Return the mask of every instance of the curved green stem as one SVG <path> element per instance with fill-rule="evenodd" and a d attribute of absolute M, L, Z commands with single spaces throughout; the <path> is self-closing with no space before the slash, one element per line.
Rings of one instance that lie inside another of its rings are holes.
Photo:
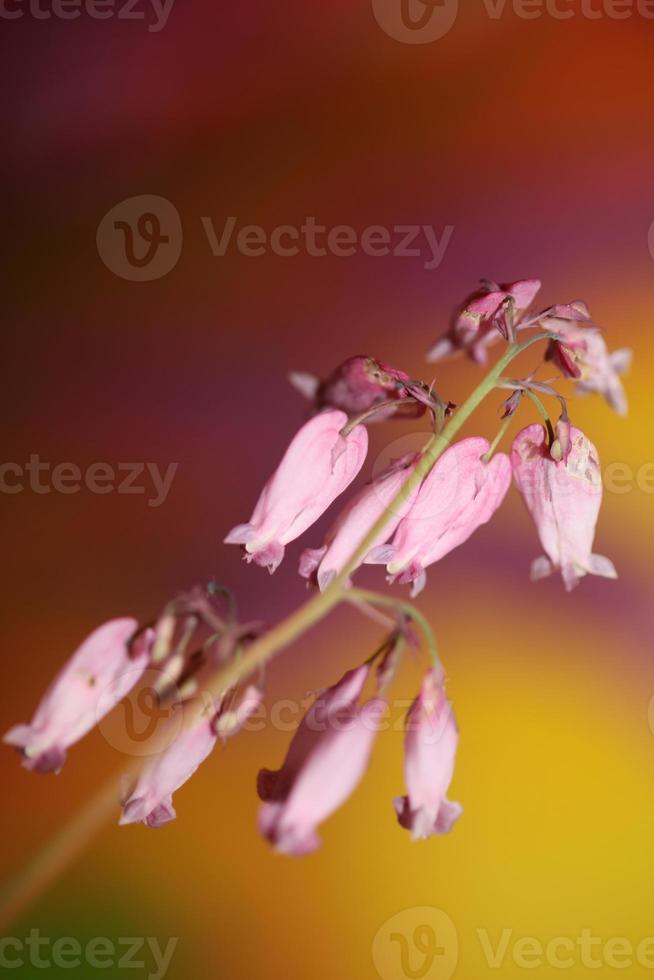
<path fill-rule="evenodd" d="M 504 420 L 501 425 L 496 436 L 491 444 L 487 453 L 482 458 L 484 462 L 488 463 L 491 459 L 505 435 L 512 421 L 512 416 L 508 415 Z"/>
<path fill-rule="evenodd" d="M 363 603 L 397 609 L 403 612 L 419 626 L 425 638 L 429 654 L 435 666 L 441 665 L 435 636 L 427 619 L 418 608 L 408 601 L 367 590 L 353 588 L 343 592 L 343 600 L 357 606 Z"/>
<path fill-rule="evenodd" d="M 552 333 L 539 333 L 521 344 L 512 344 L 489 373 L 475 389 L 442 431 L 431 436 L 415 469 L 382 515 L 368 531 L 341 572 L 324 592 L 315 595 L 283 621 L 258 638 L 243 657 L 228 664 L 206 679 L 203 694 L 215 699 L 268 662 L 282 650 L 323 618 L 344 599 L 352 601 L 352 590 L 345 587 L 349 577 L 383 533 L 394 512 L 420 484 L 475 410 L 495 387 L 504 370 L 517 356 L 537 342 L 552 338 Z M 113 780 L 87 807 L 75 813 L 71 821 L 34 859 L 23 872 L 7 889 L 0 904 L 0 922 L 6 927 L 27 904 L 46 889 L 71 861 L 75 859 L 92 837 L 109 818 L 116 799 L 115 784 Z M 184 728 L 193 726 L 206 708 L 206 697 L 199 696 L 184 714 Z M 419 611 L 408 603 L 412 616 L 425 632 L 435 663 L 438 655 L 429 624 Z M 401 605 L 397 601 L 369 593 L 367 598 L 379 605 Z"/>

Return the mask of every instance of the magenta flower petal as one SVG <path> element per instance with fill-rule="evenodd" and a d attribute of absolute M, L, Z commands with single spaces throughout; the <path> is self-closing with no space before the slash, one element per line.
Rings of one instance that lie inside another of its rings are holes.
<path fill-rule="evenodd" d="M 449 801 L 446 796 L 453 776 L 458 740 L 458 732 L 452 709 L 443 691 L 441 671 L 432 668 L 425 676 L 421 689 L 408 714 L 405 741 L 405 776 L 407 796 L 398 798 L 394 801 L 399 823 L 411 832 L 414 840 L 448 832 L 462 813 L 460 804 Z"/>
<path fill-rule="evenodd" d="M 627 348 L 609 353 L 602 331 L 586 323 L 587 319 L 579 314 L 577 320 L 549 317 L 543 322 L 544 326 L 558 335 L 561 340 L 552 342 L 549 355 L 558 365 L 566 376 L 574 379 L 578 392 L 582 394 L 595 393 L 600 394 L 619 415 L 626 415 L 628 408 L 627 400 L 620 376 L 627 372 L 631 364 L 632 352 Z"/>
<path fill-rule="evenodd" d="M 194 773 L 214 748 L 217 738 L 212 718 L 205 718 L 189 729 L 182 728 L 169 746 L 146 765 L 123 805 L 123 812 L 120 819 L 120 825 L 142 822 L 151 827 L 159 827 L 175 818 L 176 814 L 172 804 L 172 794 L 191 778 Z M 175 726 L 174 718 L 170 726 Z"/>
<path fill-rule="evenodd" d="M 457 351 L 466 351 L 477 363 L 484 363 L 487 357 L 486 348 L 501 336 L 503 319 L 502 312 L 509 300 L 513 300 L 515 324 L 519 323 L 541 288 L 540 280 L 530 279 L 502 285 L 484 282 L 481 287 L 467 299 L 455 315 L 451 327 L 430 349 L 427 354 L 427 360 L 433 362 Z"/>
<path fill-rule="evenodd" d="M 300 559 L 299 574 L 306 578 L 315 578 L 320 589 L 324 590 L 345 565 L 372 527 L 389 506 L 411 474 L 419 458 L 417 454 L 410 454 L 394 463 L 374 480 L 366 485 L 347 505 L 328 534 L 323 549 L 306 549 Z M 417 488 L 394 512 L 372 547 L 376 547 L 391 538 L 400 521 L 409 511 L 417 496 Z"/>
<path fill-rule="evenodd" d="M 556 461 L 551 458 L 544 427 L 535 423 L 525 428 L 515 438 L 511 457 L 514 479 L 536 526 L 545 555 L 533 562 L 531 574 L 533 581 L 542 578 L 557 570 L 561 571 L 567 591 L 572 589 L 585 574 L 592 574 L 615 579 L 618 574 L 609 559 L 591 553 L 602 497 L 602 483 L 599 459 L 596 448 L 579 429 L 570 426 L 570 447 L 567 460 Z"/>
<path fill-rule="evenodd" d="M 368 444 L 367 429 L 359 424 L 345 437 L 340 434 L 347 422 L 347 417 L 342 411 L 326 411 L 314 417 L 301 428 L 292 441 L 275 473 L 264 488 L 248 524 L 236 526 L 225 538 L 225 543 L 244 545 L 247 559 L 275 571 L 284 556 L 285 545 L 297 538 L 318 519 L 357 476 L 365 460 Z"/>
<path fill-rule="evenodd" d="M 96 629 L 81 645 L 61 671 L 42 699 L 30 725 L 17 725 L 4 736 L 3 741 L 20 749 L 26 768 L 43 773 L 60 771 L 66 759 L 66 750 L 85 735 L 128 694 L 140 679 L 149 661 L 149 644 L 141 641 L 130 654 L 127 644 L 139 625 L 134 619 L 124 618 L 110 621 Z"/>
<path fill-rule="evenodd" d="M 259 774 L 257 788 L 260 797 L 264 802 L 259 815 L 259 827 L 262 834 L 281 853 L 300 855 L 314 851 L 320 843 L 316 828 L 346 801 L 357 786 L 367 767 L 381 715 L 386 708 L 386 703 L 378 697 L 359 707 L 358 702 L 370 670 L 369 664 L 345 674 L 339 683 L 325 692 L 309 709 L 292 740 L 282 767 L 276 772 L 262 770 Z"/>
<path fill-rule="evenodd" d="M 386 401 L 396 401 L 397 405 L 388 406 L 371 418 L 375 421 L 391 417 L 416 418 L 424 413 L 424 407 L 412 400 L 406 387 L 409 377 L 405 372 L 382 363 L 369 356 L 358 355 L 348 359 L 337 367 L 328 378 L 322 381 L 303 372 L 294 372 L 288 377 L 294 387 L 306 398 L 312 402 L 317 410 L 328 408 L 341 410 L 352 416 L 357 416 Z"/>
<path fill-rule="evenodd" d="M 488 440 L 472 437 L 456 443 L 442 455 L 422 484 L 415 503 L 400 523 L 391 543 L 372 550 L 365 561 L 371 564 L 385 564 L 391 580 L 397 579 L 402 584 L 413 583 L 413 595 L 418 595 L 426 581 L 425 569 L 468 540 L 475 531 L 490 519 L 503 501 L 511 481 L 511 466 L 507 455 L 497 453 L 488 464 L 481 459 L 489 449 Z"/>

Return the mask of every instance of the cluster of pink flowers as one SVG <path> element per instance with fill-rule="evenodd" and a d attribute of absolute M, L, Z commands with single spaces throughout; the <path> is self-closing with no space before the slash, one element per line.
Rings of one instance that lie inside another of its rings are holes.
<path fill-rule="evenodd" d="M 548 385 L 531 377 L 514 382 L 503 415 L 513 416 L 526 392 L 554 394 L 564 405 L 558 425 L 528 424 L 514 439 L 510 455 L 499 452 L 485 438 L 473 436 L 454 442 L 423 475 L 420 452 L 404 456 L 354 493 L 319 547 L 303 550 L 298 573 L 321 592 L 337 584 L 347 590 L 362 564 L 385 565 L 388 582 L 411 585 L 413 597 L 426 586 L 426 569 L 464 543 L 495 514 L 514 482 L 533 520 L 544 554 L 531 565 L 534 580 L 559 570 L 568 591 L 586 574 L 616 578 L 612 561 L 592 552 L 602 493 L 598 450 L 569 420 L 564 399 Z M 26 767 L 39 772 L 59 772 L 70 748 L 142 682 L 146 668 L 155 666 L 163 678 L 157 693 L 172 704 L 174 738 L 147 763 L 125 791 L 121 821 L 157 827 L 175 818 L 172 795 L 211 753 L 218 739 L 234 736 L 263 702 L 262 682 L 242 688 L 236 685 L 205 701 L 190 727 L 175 719 L 202 691 L 202 679 L 244 653 L 261 629 L 219 615 L 211 595 L 196 591 L 169 604 L 155 624 L 139 629 L 134 619 L 116 619 L 98 628 L 82 644 L 42 699 L 31 724 L 12 727 L 4 741 L 20 750 Z M 292 381 L 313 403 L 315 413 L 298 431 L 259 497 L 249 521 L 230 530 L 224 542 L 241 546 L 246 560 L 275 571 L 284 557 L 286 546 L 307 531 L 350 486 L 362 470 L 368 450 L 367 421 L 382 418 L 416 418 L 429 410 L 438 429 L 454 409 L 429 387 L 367 356 L 348 360 L 325 381 L 297 374 Z M 400 649 L 413 638 L 403 612 L 379 652 L 317 697 L 307 712 L 278 771 L 259 772 L 260 831 L 281 853 L 304 854 L 318 847 L 317 827 L 351 795 L 367 768 Z M 547 357 L 584 392 L 600 392 L 620 414 L 627 410 L 619 374 L 628 367 L 629 351 L 610 353 L 583 302 L 551 307 L 536 316 L 527 313 L 541 286 L 536 279 L 505 285 L 486 283 L 463 304 L 446 335 L 430 350 L 431 360 L 462 350 L 482 362 L 492 344 L 503 338 L 513 344 L 519 332 L 534 329 L 548 333 Z M 415 839 L 448 832 L 462 808 L 447 799 L 459 738 L 441 666 L 431 664 L 407 717 L 405 744 L 405 795 L 394 801 L 398 821 Z M 191 649 L 200 629 L 206 631 L 199 649 Z M 400 493 L 410 479 L 412 492 Z M 366 684 L 375 688 L 365 699 Z"/>

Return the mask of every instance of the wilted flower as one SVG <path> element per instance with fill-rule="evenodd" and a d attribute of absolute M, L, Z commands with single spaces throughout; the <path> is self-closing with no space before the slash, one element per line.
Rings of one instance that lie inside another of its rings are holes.
<path fill-rule="evenodd" d="M 352 416 L 361 414 L 386 401 L 393 400 L 399 404 L 381 411 L 373 417 L 378 421 L 391 417 L 416 418 L 424 413 L 424 407 L 410 398 L 405 383 L 411 381 L 406 373 L 365 355 L 358 355 L 345 361 L 324 381 L 304 372 L 292 372 L 289 378 L 291 384 L 319 410 L 326 408 L 339 409 Z"/>
<path fill-rule="evenodd" d="M 16 725 L 4 737 L 3 741 L 20 749 L 26 768 L 42 773 L 59 772 L 65 763 L 68 748 L 84 736 L 127 695 L 140 679 L 149 661 L 149 648 L 152 638 L 149 632 L 141 635 L 129 651 L 128 642 L 138 628 L 136 620 L 129 618 L 110 620 L 90 634 L 66 664 L 44 696 L 30 725 Z"/>
<path fill-rule="evenodd" d="M 560 569 L 567 591 L 571 590 L 585 574 L 592 574 L 616 579 L 616 571 L 610 559 L 591 553 L 602 496 L 602 481 L 597 450 L 581 431 L 573 426 L 570 430 L 571 449 L 567 461 L 556 461 L 551 458 L 544 427 L 535 423 L 523 429 L 514 440 L 511 458 L 514 478 L 537 528 L 540 540 L 546 554 L 532 562 L 531 576 L 534 581 Z"/>
<path fill-rule="evenodd" d="M 449 801 L 446 796 L 452 779 L 459 736 L 452 708 L 445 695 L 441 670 L 435 668 L 428 671 L 424 679 L 418 696 L 408 713 L 405 740 L 405 779 L 408 795 L 396 798 L 394 802 L 400 825 L 411 831 L 413 839 L 427 838 L 432 835 L 448 833 L 463 811 L 460 804 Z"/>
<path fill-rule="evenodd" d="M 500 335 L 508 336 L 507 317 L 512 317 L 516 327 L 541 288 L 541 282 L 535 278 L 502 285 L 484 281 L 479 289 L 469 297 L 457 312 L 448 332 L 432 346 L 427 355 L 427 361 L 437 361 L 457 351 L 466 351 L 477 363 L 485 363 L 487 356 L 486 346 Z"/>
<path fill-rule="evenodd" d="M 500 452 L 487 463 L 482 458 L 490 449 L 487 439 L 472 437 L 456 443 L 442 455 L 422 484 L 417 498 L 408 514 L 400 523 L 391 544 L 378 546 L 369 553 L 365 563 L 386 565 L 391 581 L 398 579 L 401 584 L 413 583 L 413 596 L 417 595 L 424 588 L 426 581 L 426 568 L 463 543 L 482 525 L 490 519 L 503 501 L 511 481 L 511 468 L 509 458 Z"/>
<path fill-rule="evenodd" d="M 548 353 L 548 358 L 556 363 L 566 376 L 575 380 L 577 391 L 583 394 L 595 392 L 602 395 L 613 409 L 620 415 L 626 415 L 628 406 L 620 376 L 629 369 L 633 352 L 626 347 L 609 354 L 602 332 L 596 327 L 584 325 L 585 320 L 561 319 L 550 317 L 543 325 L 560 336 L 560 340 L 552 341 Z"/>
<path fill-rule="evenodd" d="M 410 454 L 395 462 L 374 480 L 366 485 L 349 503 L 327 535 L 325 545 L 319 549 L 306 549 L 300 558 L 299 573 L 304 578 L 315 577 L 320 590 L 324 590 L 345 565 L 375 523 L 387 509 L 409 477 L 419 458 L 418 454 Z M 371 547 L 375 546 L 389 539 L 416 499 L 417 489 L 394 510 L 385 527 Z"/>
<path fill-rule="evenodd" d="M 318 519 L 357 476 L 365 459 L 368 443 L 367 429 L 359 424 L 346 436 L 340 435 L 347 422 L 347 416 L 342 411 L 326 411 L 315 416 L 301 428 L 292 441 L 275 473 L 264 487 L 249 523 L 235 527 L 225 538 L 225 543 L 244 545 L 248 562 L 252 560 L 274 572 L 283 558 L 286 544 L 297 538 Z"/>
<path fill-rule="evenodd" d="M 316 828 L 346 801 L 356 787 L 367 767 L 381 714 L 386 708 L 386 703 L 378 697 L 359 707 L 358 702 L 370 670 L 369 664 L 347 673 L 338 684 L 326 691 L 309 709 L 292 740 L 285 760 L 280 771 L 261 770 L 258 779 L 258 794 L 264 802 L 259 815 L 259 829 L 279 852 L 297 855 L 309 853 L 321 845 Z"/>

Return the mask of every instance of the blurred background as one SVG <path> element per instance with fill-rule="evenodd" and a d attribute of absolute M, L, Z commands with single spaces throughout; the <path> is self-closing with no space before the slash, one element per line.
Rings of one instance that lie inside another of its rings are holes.
<path fill-rule="evenodd" d="M 276 856 L 256 833 L 256 772 L 280 764 L 291 734 L 270 724 L 218 750 L 176 798 L 178 820 L 161 831 L 109 826 L 9 931 L 21 944 L 34 928 L 49 939 L 151 937 L 164 948 L 176 938 L 166 977 L 383 979 L 523 976 L 521 939 L 569 941 L 528 961 L 540 975 L 583 975 L 592 967 L 579 937 L 592 930 L 592 958 L 606 973 L 620 961 L 619 936 L 636 946 L 654 933 L 652 637 L 653 455 L 651 431 L 653 236 L 652 22 L 642 4 L 483 5 L 408 6 L 419 27 L 409 28 L 399 0 L 225 4 L 178 0 L 168 10 L 148 4 L 73 7 L 12 1 L 2 9 L 8 49 L 0 64 L 4 101 L 4 461 L 23 467 L 32 455 L 53 467 L 138 462 L 177 467 L 166 499 L 158 500 L 147 470 L 135 481 L 143 493 L 41 492 L 2 492 L 4 629 L 0 705 L 3 729 L 30 718 L 41 693 L 65 657 L 96 624 L 120 614 L 147 620 L 176 592 L 214 577 L 235 589 L 242 618 L 280 619 L 305 599 L 296 561 L 303 546 L 317 545 L 333 514 L 288 549 L 286 562 L 272 578 L 220 543 L 227 530 L 244 519 L 306 409 L 285 378 L 291 368 L 324 375 L 347 356 L 366 352 L 436 384 L 443 395 L 460 403 L 480 375 L 469 361 L 427 366 L 423 354 L 479 279 L 542 278 L 541 306 L 584 298 L 613 348 L 634 348 L 627 420 L 594 398 L 574 402 L 573 419 L 598 445 L 603 465 L 624 464 L 628 478 L 606 494 L 595 547 L 619 567 L 618 583 L 588 578 L 569 596 L 556 578 L 532 586 L 527 573 L 539 543 L 515 490 L 492 523 L 431 571 L 420 605 L 436 629 L 462 734 L 453 794 L 466 812 L 451 836 L 414 845 L 397 825 L 390 801 L 403 790 L 401 733 L 387 732 L 378 740 L 371 769 L 354 796 L 323 828 L 323 849 L 302 861 Z M 2 869 L 8 878 L 128 759 L 116 739 L 96 731 L 74 749 L 60 777 L 29 775 L 9 749 L 2 750 Z M 303 698 L 367 656 L 379 640 L 379 628 L 346 609 L 282 654 L 269 672 L 268 702 Z M 277 255 L 268 241 L 259 256 L 236 244 L 243 225 L 300 227 L 309 216 L 325 227 L 350 226 L 360 238 L 353 255 Z M 145 236 L 169 235 L 152 264 L 132 265 L 105 215 L 136 216 L 143 194 L 167 200 Z M 435 262 L 423 236 L 416 255 L 367 255 L 359 243 L 364 228 L 403 225 L 431 226 L 444 247 Z M 425 428 L 414 422 L 375 426 L 364 478 L 387 445 Z M 416 946 L 416 928 L 432 921 L 445 953 L 429 958 Z M 465 431 L 493 436 L 500 397 L 488 403 Z M 399 700 L 414 696 L 421 666 L 408 660 L 393 691 Z M 651 975 L 653 944 L 632 957 L 630 976 Z M 147 947 L 130 975 L 159 976 Z M 220 239 L 231 216 L 235 233 L 214 256 L 206 229 Z M 48 976 L 94 976 L 88 965 L 51 969 Z M 121 978 L 128 968 L 113 961 L 99 973 Z M 28 956 L 13 976 L 34 977 Z M 381 585 L 382 572 L 371 569 L 360 580 Z"/>

